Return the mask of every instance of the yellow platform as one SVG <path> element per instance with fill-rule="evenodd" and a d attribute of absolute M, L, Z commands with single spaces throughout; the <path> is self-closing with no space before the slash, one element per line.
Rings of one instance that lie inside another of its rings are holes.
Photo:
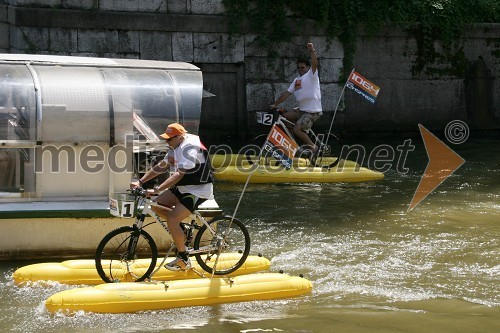
<path fill-rule="evenodd" d="M 61 262 L 54 262 L 34 264 L 22 267 L 16 270 L 13 275 L 14 284 L 21 285 L 29 282 L 48 281 L 54 281 L 65 284 L 79 285 L 80 284 L 95 285 L 103 283 L 96 270 L 94 260 L 87 259 L 83 260 L 69 260 Z M 267 270 L 270 266 L 270 261 L 264 257 L 258 256 L 249 256 L 244 264 L 236 271 L 227 276 L 233 276 L 252 273 L 260 271 Z M 162 267 L 153 277 L 154 280 L 164 281 L 169 280 L 194 279 L 200 277 L 193 270 L 173 272 Z M 230 265 L 242 255 L 227 253 L 220 256 L 218 265 L 221 267 Z M 194 268 L 201 272 L 205 272 L 198 265 L 193 257 L 191 260 Z M 139 267 L 144 267 L 144 263 L 140 263 Z M 162 260 L 158 259 L 157 267 Z"/>
<path fill-rule="evenodd" d="M 45 302 L 46 309 L 52 313 L 60 310 L 64 313 L 70 314 L 80 310 L 99 313 L 130 313 L 139 311 L 168 309 L 177 307 L 198 306 L 236 302 L 287 298 L 309 293 L 312 289 L 312 283 L 306 279 L 277 273 L 262 273 L 245 275 L 229 278 L 219 278 L 193 279 L 167 282 L 143 283 L 125 283 L 103 284 L 92 287 L 78 288 L 60 292 L 48 298 Z"/>
<path fill-rule="evenodd" d="M 319 183 L 348 182 L 360 182 L 384 179 L 384 174 L 380 172 L 361 167 L 338 166 L 328 170 L 316 167 L 312 168 L 303 167 L 297 168 L 293 167 L 288 170 L 282 167 L 263 165 L 259 165 L 252 174 L 250 179 L 250 183 L 306 183 L 310 182 Z M 225 166 L 215 171 L 215 180 L 237 182 L 242 183 L 246 182 L 248 176 L 252 171 L 252 167 Z"/>
<path fill-rule="evenodd" d="M 246 156 L 242 154 L 215 154 L 210 156 L 212 166 L 217 169 L 224 167 L 231 166 L 248 166 L 253 165 L 248 160 Z M 293 166 L 298 167 L 305 167 L 309 166 L 310 162 L 308 159 L 302 158 L 293 158 Z M 342 160 L 339 162 L 339 166 L 352 167 L 360 166 L 357 162 L 349 160 Z M 326 157 L 322 159 L 322 165 L 331 164 L 337 159 L 334 157 Z M 261 157 L 259 164 L 263 165 L 267 163 L 273 163 L 277 161 L 271 158 L 267 158 Z M 252 162 L 256 160 L 257 156 L 251 156 Z"/>

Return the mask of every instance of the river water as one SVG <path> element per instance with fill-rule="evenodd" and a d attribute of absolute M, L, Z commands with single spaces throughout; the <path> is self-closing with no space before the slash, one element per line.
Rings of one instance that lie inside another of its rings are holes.
<path fill-rule="evenodd" d="M 271 260 L 271 271 L 282 271 L 292 275 L 302 274 L 314 284 L 312 294 L 291 299 L 250 302 L 129 314 L 111 315 L 80 313 L 70 317 L 58 314 L 51 316 L 43 309 L 43 301 L 54 293 L 73 287 L 58 284 L 18 287 L 13 284 L 11 276 L 15 269 L 28 262 L 0 262 L 0 331 L 27 332 L 213 332 L 448 332 L 500 332 L 500 147 L 497 140 L 470 140 L 460 145 L 449 145 L 467 161 L 412 211 L 407 210 L 428 161 L 422 142 L 414 141 L 416 149 L 408 154 L 404 173 L 393 168 L 385 173 L 385 180 L 366 183 L 249 185 L 236 215 L 247 223 L 252 237 L 252 254 L 261 253 Z M 216 183 L 216 198 L 220 206 L 231 213 L 243 188 L 242 184 Z"/>

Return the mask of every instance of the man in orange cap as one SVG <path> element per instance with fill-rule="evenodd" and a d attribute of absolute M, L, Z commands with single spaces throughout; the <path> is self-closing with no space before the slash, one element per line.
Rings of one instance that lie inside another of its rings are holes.
<path fill-rule="evenodd" d="M 161 184 L 152 190 L 148 190 L 151 194 L 160 193 L 156 201 L 160 206 L 173 207 L 170 211 L 156 207 L 152 208 L 156 213 L 165 218 L 171 234 L 177 249 L 177 258 L 171 262 L 166 264 L 165 268 L 175 271 L 182 270 L 187 270 L 191 268 L 191 263 L 185 245 L 185 235 L 180 225 L 181 221 L 186 218 L 202 203 L 208 199 L 213 198 L 212 174 L 210 168 L 207 150 L 201 142 L 199 137 L 188 133 L 183 126 L 178 123 L 174 123 L 169 125 L 161 136 L 171 148 L 163 160 L 148 171 L 137 181 L 132 182 L 130 187 L 137 187 L 170 169 L 170 176 Z"/>

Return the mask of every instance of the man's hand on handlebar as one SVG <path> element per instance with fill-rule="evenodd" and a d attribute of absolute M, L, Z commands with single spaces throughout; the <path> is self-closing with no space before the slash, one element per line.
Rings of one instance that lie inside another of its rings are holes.
<path fill-rule="evenodd" d="M 158 186 L 156 186 L 152 189 L 144 189 L 139 179 L 133 179 L 130 183 L 130 188 L 132 192 L 136 192 L 138 194 L 145 195 L 146 197 L 150 197 L 158 194 L 161 192 L 158 190 Z"/>
<path fill-rule="evenodd" d="M 158 194 L 160 192 L 157 190 L 157 186 L 156 186 L 152 189 L 147 189 L 146 192 L 146 196 L 149 197 L 153 196 Z"/>
<path fill-rule="evenodd" d="M 141 187 L 138 186 L 129 190 L 131 193 L 137 196 L 151 197 L 156 195 L 160 193 L 155 189 L 145 189 Z"/>
<path fill-rule="evenodd" d="M 271 104 L 273 105 L 270 105 L 270 110 L 271 108 L 272 112 L 277 112 L 277 113 L 282 115 L 286 113 L 288 111 L 284 108 L 278 108 L 275 104 Z"/>

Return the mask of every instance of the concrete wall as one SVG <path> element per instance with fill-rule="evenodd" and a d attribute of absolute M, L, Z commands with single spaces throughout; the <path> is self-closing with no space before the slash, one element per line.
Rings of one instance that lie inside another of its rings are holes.
<path fill-rule="evenodd" d="M 221 0 L 194 1 L 187 0 L 5 0 L 0 5 L 0 52 L 33 53 L 184 61 L 199 64 L 244 64 L 246 110 L 219 110 L 223 114 L 229 112 L 246 113 L 250 135 L 253 125 L 254 111 L 262 110 L 286 88 L 296 74 L 295 63 L 296 58 L 307 54 L 305 47 L 307 41 L 314 42 L 320 61 L 320 74 L 325 115 L 316 126 L 328 128 L 342 88 L 339 77 L 344 51 L 338 40 L 329 41 L 322 29 L 312 23 L 304 25 L 300 36 L 292 36 L 291 42 L 275 46 L 279 58 L 268 58 L 268 49 L 262 49 L 253 43 L 256 36 L 249 31 L 231 37 L 228 32 L 228 23 Z M 349 89 L 335 117 L 335 129 L 344 133 L 417 131 L 418 122 L 429 128 L 443 129 L 448 122 L 455 119 L 465 120 L 471 128 L 486 129 L 500 129 L 500 25 L 479 25 L 469 30 L 464 45 L 467 68 L 466 78 L 445 74 L 412 74 L 416 50 L 416 42 L 401 31 L 390 29 L 369 37 L 360 32 L 354 64 L 357 71 L 381 87 L 379 97 L 373 106 Z M 450 64 L 434 65 L 435 73 L 446 72 Z M 284 106 L 291 107 L 295 104 L 291 97 Z"/>
<path fill-rule="evenodd" d="M 465 77 L 458 77 L 447 73 L 454 71 L 451 64 L 431 64 L 428 74 L 412 74 L 412 68 L 416 59 L 416 42 L 405 34 L 389 31 L 371 38 L 361 36 L 354 63 L 358 71 L 382 88 L 375 106 L 361 106 L 366 103 L 353 94 L 346 96 L 346 111 L 342 113 L 346 124 L 360 126 L 367 128 L 379 128 L 399 130 L 421 123 L 430 128 L 443 128 L 451 120 L 458 119 L 466 121 L 470 128 L 477 129 L 499 128 L 500 111 L 500 32 L 500 25 L 479 25 L 468 31 L 463 50 L 465 55 L 464 63 Z M 349 113 L 356 113 L 355 123 Z M 436 49 L 439 50 L 440 46 L 436 44 Z"/>
<path fill-rule="evenodd" d="M 10 27 L 8 21 L 8 14 L 7 5 L 4 4 L 0 2 L 0 52 L 4 53 L 9 51 L 10 47 L 10 42 L 9 35 Z"/>

